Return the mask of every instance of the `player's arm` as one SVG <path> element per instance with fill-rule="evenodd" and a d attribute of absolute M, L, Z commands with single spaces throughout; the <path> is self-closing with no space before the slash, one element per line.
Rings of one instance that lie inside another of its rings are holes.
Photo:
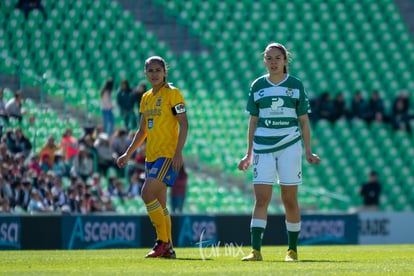
<path fill-rule="evenodd" d="M 140 125 L 134 136 L 132 141 L 127 149 L 124 154 L 123 154 L 118 158 L 117 163 L 120 168 L 124 167 L 132 155 L 138 147 L 142 144 L 145 139 L 147 135 L 147 131 L 145 115 L 141 114 Z"/>
<path fill-rule="evenodd" d="M 312 153 L 311 144 L 311 136 L 310 125 L 308 115 L 307 113 L 298 117 L 302 134 L 302 137 L 304 145 L 306 158 L 308 162 L 312 164 L 316 164 L 316 165 L 320 163 L 320 158 L 316 155 Z"/>
<path fill-rule="evenodd" d="M 187 138 L 188 130 L 189 127 L 188 122 L 187 114 L 185 111 L 184 113 L 180 113 L 176 114 L 176 117 L 179 124 L 179 132 L 177 145 L 172 164 L 173 168 L 175 171 L 179 171 L 179 170 L 183 164 L 183 157 L 182 152 Z"/>
<path fill-rule="evenodd" d="M 253 152 L 253 144 L 254 134 L 257 128 L 257 125 L 259 117 L 251 115 L 250 117 L 248 131 L 248 145 L 246 155 L 243 157 L 238 166 L 238 169 L 244 171 L 248 169 L 251 164 L 252 160 Z"/>

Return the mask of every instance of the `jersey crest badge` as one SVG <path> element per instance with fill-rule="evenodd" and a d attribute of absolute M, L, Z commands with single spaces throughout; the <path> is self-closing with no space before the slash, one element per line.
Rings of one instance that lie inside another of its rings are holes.
<path fill-rule="evenodd" d="M 287 96 L 292 97 L 293 95 L 293 89 L 291 88 L 287 88 L 286 93 Z"/>
<path fill-rule="evenodd" d="M 161 98 L 158 98 L 156 102 L 156 106 L 161 106 Z"/>

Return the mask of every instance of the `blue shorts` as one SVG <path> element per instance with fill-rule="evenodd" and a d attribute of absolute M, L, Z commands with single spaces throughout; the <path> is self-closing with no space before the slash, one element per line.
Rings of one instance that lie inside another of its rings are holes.
<path fill-rule="evenodd" d="M 173 186 L 176 178 L 178 174 L 178 171 L 174 171 L 172 168 L 172 159 L 170 158 L 159 158 L 152 162 L 147 162 L 145 163 L 146 169 L 146 177 L 151 177 L 157 179 L 162 182 L 171 187 Z"/>

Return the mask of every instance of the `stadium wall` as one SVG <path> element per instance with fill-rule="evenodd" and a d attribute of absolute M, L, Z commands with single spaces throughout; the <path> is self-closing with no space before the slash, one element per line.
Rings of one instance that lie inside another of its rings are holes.
<path fill-rule="evenodd" d="M 1 215 L 0 220 L 0 249 L 6 250 L 11 249 L 69 249 L 136 248 L 152 246 L 156 237 L 153 227 L 147 216 L 94 215 L 84 216 L 23 216 Z M 299 240 L 299 245 L 326 244 L 381 244 L 414 243 L 414 236 L 409 234 L 414 225 L 414 213 L 393 213 L 374 212 L 370 213 L 319 215 L 302 215 L 302 228 Z M 176 247 L 196 247 L 241 246 L 250 244 L 250 216 L 242 215 L 219 215 L 215 216 L 201 215 L 178 215 L 172 217 L 173 229 L 173 239 Z M 268 217 L 268 224 L 263 241 L 263 245 L 282 245 L 287 244 L 283 215 L 273 215 Z"/>

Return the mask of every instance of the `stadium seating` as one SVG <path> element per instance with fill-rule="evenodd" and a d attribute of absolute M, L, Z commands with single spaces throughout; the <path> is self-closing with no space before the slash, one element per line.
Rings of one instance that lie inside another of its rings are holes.
<path fill-rule="evenodd" d="M 187 100 L 191 131 L 185 151 L 186 157 L 228 177 L 248 182 L 252 174 L 239 172 L 236 167 L 246 148 L 247 116 L 243 115 L 249 85 L 254 78 L 264 73 L 261 54 L 267 43 L 277 40 L 285 43 L 292 52 L 290 70 L 303 80 L 310 96 L 315 97 L 324 91 L 342 92 L 349 103 L 354 91 L 361 90 L 366 98 L 373 89 L 379 89 L 381 97 L 390 102 L 402 88 L 414 89 L 414 55 L 414 43 L 393 1 L 351 0 L 341 3 L 319 0 L 309 2 L 301 0 L 267 1 L 187 1 L 153 1 L 169 15 L 174 17 L 210 50 L 199 53 L 187 52 L 179 56 L 128 11 L 124 11 L 116 1 L 72 1 L 69 5 L 64 1 L 46 0 L 48 19 L 45 23 L 41 15 L 35 10 L 26 23 L 20 12 L 12 9 L 12 1 L 8 1 L 0 17 L 0 48 L 2 53 L 24 65 L 23 82 L 39 86 L 37 78 L 47 72 L 49 76 L 44 85 L 48 95 L 64 98 L 73 106 L 89 105 L 92 112 L 99 116 L 99 90 L 107 76 L 114 76 L 118 84 L 121 78 L 128 78 L 133 86 L 143 79 L 143 62 L 150 54 L 164 55 L 170 64 L 169 80 L 181 89 Z M 313 128 L 313 148 L 324 160 L 318 169 L 304 163 L 304 185 L 311 189 L 301 189 L 300 200 L 308 205 L 324 210 L 345 209 L 362 204 L 357 190 L 371 169 L 379 170 L 387 197 L 382 199 L 382 208 L 399 210 L 414 209 L 413 193 L 402 196 L 400 191 L 410 191 L 414 177 L 414 170 L 409 165 L 413 156 L 413 138 L 399 132 L 395 133 L 383 125 L 368 126 L 361 121 L 337 122 L 334 126 L 320 120 Z M 193 172 L 187 207 L 189 212 L 249 212 L 237 197 L 232 198 L 233 190 L 217 180 L 202 178 Z M 35 111 L 40 120 L 56 134 L 61 132 L 62 125 L 50 109 L 47 114 Z M 2 59 L 0 71 L 11 74 L 19 73 L 19 69 L 7 59 Z M 143 210 L 134 205 L 120 205 L 124 212 Z M 39 128 L 37 144 L 43 144 L 46 129 Z M 251 202 L 251 193 L 236 194 L 247 202 Z M 70 88 L 64 88 L 56 83 L 56 79 L 66 83 Z M 272 207 L 272 212 L 280 212 L 281 207 Z M 198 196 L 206 193 L 206 199 Z"/>

